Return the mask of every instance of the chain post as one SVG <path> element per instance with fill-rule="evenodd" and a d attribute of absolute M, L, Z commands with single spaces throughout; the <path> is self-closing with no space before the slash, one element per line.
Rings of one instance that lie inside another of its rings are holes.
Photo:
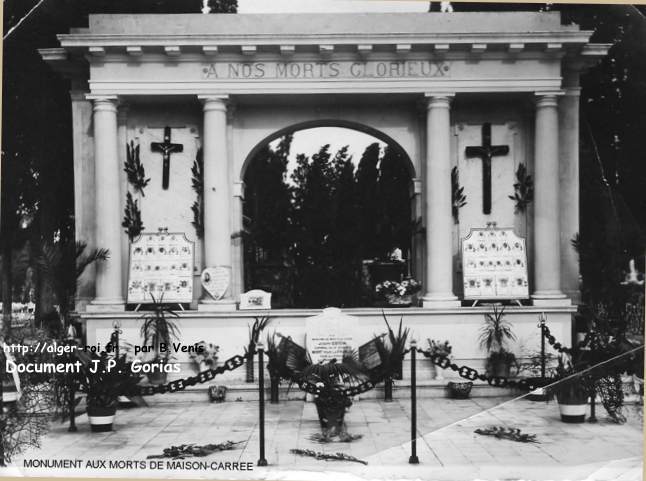
<path fill-rule="evenodd" d="M 260 449 L 259 458 L 257 465 L 260 466 L 267 466 L 268 464 L 265 455 L 265 404 L 264 381 L 264 346 L 262 342 L 258 342 L 257 346 L 258 360 L 259 393 L 259 451 Z M 253 363 L 253 358 L 251 360 Z"/>
<path fill-rule="evenodd" d="M 410 346 L 411 352 L 411 454 L 409 458 L 409 464 L 419 464 L 419 460 L 417 454 L 416 443 L 417 431 L 416 392 L 416 346 L 417 344 L 415 340 L 411 340 Z"/>
<path fill-rule="evenodd" d="M 588 421 L 590 423 L 595 423 L 597 422 L 596 413 L 596 396 L 595 383 L 593 383 L 592 386 L 592 391 L 590 395 L 590 415 Z"/>
<path fill-rule="evenodd" d="M 540 321 L 539 325 L 541 340 L 541 380 L 543 381 L 545 380 L 546 370 L 545 343 L 544 328 L 546 321 L 544 312 L 542 312 L 540 317 Z"/>

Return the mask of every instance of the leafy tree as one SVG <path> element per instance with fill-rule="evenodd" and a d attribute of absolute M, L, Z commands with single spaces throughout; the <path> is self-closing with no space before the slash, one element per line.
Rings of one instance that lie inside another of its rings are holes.
<path fill-rule="evenodd" d="M 410 174 L 407 169 L 406 163 L 401 154 L 388 144 L 381 159 L 378 184 L 381 207 L 380 222 L 379 220 L 381 251 L 386 253 L 391 251 L 396 247 L 400 248 L 407 258 L 410 252 L 411 226 Z"/>
<path fill-rule="evenodd" d="M 295 184 L 294 190 L 293 219 L 294 238 L 293 256 L 298 278 L 294 286 L 296 302 L 309 307 L 325 307 L 333 299 L 334 281 L 330 266 L 335 254 L 330 247 L 330 233 L 333 227 L 334 213 L 331 208 L 335 199 L 331 174 L 329 144 L 325 144 L 308 162 L 308 158 L 302 154 L 297 157 L 297 168 L 291 177 Z"/>
<path fill-rule="evenodd" d="M 366 259 L 378 257 L 383 257 L 384 253 L 378 239 L 378 219 L 379 215 L 378 192 L 378 166 L 380 151 L 379 143 L 374 142 L 366 148 L 359 162 L 356 175 L 358 207 L 359 213 L 359 224 L 362 254 Z"/>
<path fill-rule="evenodd" d="M 361 272 L 360 237 L 358 226 L 358 210 L 354 172 L 354 165 L 351 158 L 348 154 L 348 145 L 338 151 L 333 162 L 335 174 L 334 205 L 334 220 L 330 242 L 331 249 L 335 254 L 332 265 L 335 276 L 334 285 L 338 288 L 335 297 L 337 301 L 336 305 L 343 307 L 352 307 L 360 305 L 361 300 L 358 295 L 360 291 Z"/>
<path fill-rule="evenodd" d="M 250 240 L 254 245 L 261 246 L 266 253 L 269 260 L 281 262 L 287 248 L 288 224 L 288 219 L 290 207 L 290 191 L 285 181 L 289 153 L 292 139 L 292 135 L 288 135 L 281 138 L 276 148 L 272 149 L 269 145 L 264 146 L 254 159 L 245 176 L 245 183 L 248 188 L 249 196 L 246 207 L 246 213 L 251 218 L 250 230 Z"/>

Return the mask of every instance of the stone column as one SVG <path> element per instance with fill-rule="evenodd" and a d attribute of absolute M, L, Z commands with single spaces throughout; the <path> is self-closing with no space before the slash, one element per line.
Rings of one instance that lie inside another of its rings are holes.
<path fill-rule="evenodd" d="M 85 242 L 90 250 L 95 247 L 94 219 L 95 215 L 95 173 L 93 159 L 93 140 L 88 130 L 88 126 L 92 125 L 93 106 L 92 101 L 87 99 L 87 85 L 77 80 L 72 80 L 71 103 L 73 134 L 74 190 L 75 237 L 77 241 Z M 95 294 L 96 266 L 92 263 L 85 270 L 78 283 L 76 298 L 76 308 L 79 312 L 84 311 L 94 298 Z"/>
<path fill-rule="evenodd" d="M 127 131 L 127 122 L 129 110 L 129 105 L 121 101 L 118 106 L 117 119 L 117 145 L 119 157 L 119 162 L 120 184 L 122 187 L 122 195 L 120 195 L 120 210 L 122 217 L 126 206 L 126 194 L 130 188 L 125 171 L 123 167 L 127 157 L 126 150 L 126 143 L 128 142 Z M 128 255 L 124 255 L 122 261 L 122 281 L 124 286 L 127 286 L 128 280 Z M 121 236 L 123 253 L 129 253 L 129 248 L 130 242 L 128 237 L 125 233 Z M 135 199 L 137 200 L 141 208 L 141 200 L 135 195 Z"/>
<path fill-rule="evenodd" d="M 560 159 L 559 171 L 560 193 L 560 216 L 561 278 L 561 286 L 565 295 L 575 302 L 580 302 L 579 269 L 578 255 L 571 245 L 571 240 L 579 231 L 579 101 L 580 97 L 579 76 L 579 70 L 565 68 L 563 78 L 565 94 L 559 101 L 559 137 Z"/>
<path fill-rule="evenodd" d="M 422 299 L 424 308 L 443 308 L 460 306 L 460 302 L 453 293 L 453 266 L 452 233 L 453 225 L 451 205 L 451 170 L 450 147 L 451 143 L 450 120 L 450 95 L 442 94 L 427 95 L 427 135 L 425 187 L 426 211 L 426 271 L 426 293 Z"/>
<path fill-rule="evenodd" d="M 120 208 L 121 202 L 120 167 L 117 142 L 117 98 L 108 96 L 93 97 L 94 151 L 95 177 L 95 246 L 109 250 L 109 259 L 97 263 L 96 282 L 96 296 L 87 310 L 124 310 L 122 275 L 122 233 Z"/>
<path fill-rule="evenodd" d="M 215 301 L 206 291 L 197 310 L 235 310 L 235 302 L 232 296 L 232 268 L 231 209 L 230 174 L 227 141 L 227 96 L 199 96 L 203 103 L 204 118 L 203 123 L 204 196 L 204 264 L 206 268 L 213 268 L 218 267 L 226 269 L 229 274 L 229 285 L 223 297 Z"/>
<path fill-rule="evenodd" d="M 534 215 L 534 292 L 532 296 L 534 305 L 560 305 L 569 304 L 569 301 L 561 291 L 560 282 L 560 216 L 559 193 L 559 123 L 557 94 L 539 94 L 536 99 L 534 153 L 535 176 Z"/>

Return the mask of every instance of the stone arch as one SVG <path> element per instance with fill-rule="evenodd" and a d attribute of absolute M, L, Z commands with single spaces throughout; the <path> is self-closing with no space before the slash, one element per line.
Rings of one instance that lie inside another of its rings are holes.
<path fill-rule="evenodd" d="M 239 177 L 240 182 L 244 180 L 246 172 L 259 150 L 272 141 L 286 134 L 321 127 L 336 127 L 359 131 L 372 136 L 393 147 L 405 162 L 411 181 L 417 178 L 415 167 L 407 151 L 395 140 L 390 136 L 377 129 L 358 122 L 335 119 L 318 119 L 297 123 L 280 129 L 260 140 L 251 150 L 247 155 L 240 170 Z"/>
<path fill-rule="evenodd" d="M 248 152 L 239 170 L 239 179 L 243 185 L 254 164 L 254 160 L 263 147 L 285 135 L 310 129 L 326 127 L 349 129 L 369 135 L 389 146 L 399 157 L 401 164 L 408 175 L 409 182 L 408 191 L 410 206 L 411 224 L 418 218 L 419 200 L 416 191 L 418 184 L 417 170 L 410 156 L 400 143 L 387 134 L 380 130 L 355 121 L 341 120 L 334 118 L 327 118 L 297 122 L 279 129 L 255 142 L 254 146 Z M 420 277 L 421 273 L 418 267 L 421 253 L 416 233 L 412 232 L 406 248 L 411 261 L 408 265 L 407 274 Z M 241 291 L 251 286 L 245 286 L 245 280 L 252 275 L 246 260 L 244 241 L 240 239 L 238 246 L 237 270 L 239 271 L 239 283 Z M 244 215 L 244 196 L 240 196 L 239 216 L 236 220 L 242 228 Z"/>

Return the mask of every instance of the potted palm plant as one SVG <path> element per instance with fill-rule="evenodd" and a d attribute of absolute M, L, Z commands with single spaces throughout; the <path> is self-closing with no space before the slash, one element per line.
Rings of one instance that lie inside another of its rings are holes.
<path fill-rule="evenodd" d="M 549 391 L 555 392 L 562 421 L 566 423 L 584 423 L 588 400 L 590 391 L 588 383 L 585 377 L 575 374 L 580 370 L 581 366 L 577 366 L 570 355 L 566 354 L 562 354 L 558 360 L 558 364 L 556 368 L 556 375 L 560 380 Z"/>
<path fill-rule="evenodd" d="M 490 376 L 509 377 L 512 365 L 516 365 L 516 358 L 513 352 L 508 350 L 508 345 L 510 341 L 515 341 L 516 337 L 513 332 L 511 324 L 504 319 L 504 307 L 500 308 L 494 304 L 492 313 L 485 313 L 485 325 L 480 329 L 479 342 L 480 347 L 488 353 L 486 368 L 487 372 Z"/>
<path fill-rule="evenodd" d="M 167 373 L 163 366 L 171 359 L 171 350 L 167 349 L 162 352 L 160 345 L 170 346 L 174 340 L 178 340 L 179 328 L 172 318 L 179 318 L 178 314 L 171 309 L 171 307 L 163 303 L 163 295 L 158 300 L 151 294 L 152 302 L 152 310 L 146 313 L 142 316 L 143 322 L 140 332 L 143 339 L 144 345 L 153 347 L 154 353 L 153 357 L 148 363 L 158 365 L 158 369 L 152 369 L 147 374 L 148 379 L 151 384 L 161 384 L 166 383 Z"/>
<path fill-rule="evenodd" d="M 277 341 L 278 334 L 276 332 L 267 336 L 266 353 L 268 358 L 267 369 L 270 379 L 270 403 L 275 404 L 279 403 L 279 390 L 281 379 L 291 379 L 291 372 L 287 366 L 289 351 L 283 347 L 282 339 Z"/>
<path fill-rule="evenodd" d="M 118 404 L 118 396 L 131 394 L 141 378 L 132 373 L 131 362 L 126 361 L 126 354 L 113 358 L 103 352 L 99 355 L 89 353 L 82 350 L 76 350 L 76 356 L 81 364 L 79 379 L 81 387 L 87 396 L 87 412 L 92 432 L 111 432 Z"/>
<path fill-rule="evenodd" d="M 388 329 L 387 343 L 383 341 L 383 336 L 375 336 L 374 341 L 381 361 L 381 365 L 377 372 L 377 376 L 384 381 L 384 401 L 392 401 L 392 396 L 394 380 L 398 379 L 402 379 L 402 366 L 406 348 L 406 343 L 409 333 L 409 328 L 402 329 L 403 315 L 400 319 L 399 325 L 397 333 L 392 330 L 384 313 L 381 312 Z"/>

